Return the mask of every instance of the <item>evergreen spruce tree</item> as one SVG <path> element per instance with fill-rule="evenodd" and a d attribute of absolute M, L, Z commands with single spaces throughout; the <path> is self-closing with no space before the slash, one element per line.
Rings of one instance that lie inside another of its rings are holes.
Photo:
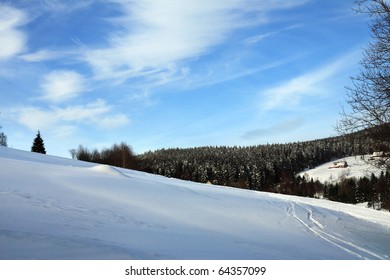
<path fill-rule="evenodd" d="M 35 138 L 32 146 L 31 151 L 34 152 L 45 154 L 46 154 L 46 151 L 44 146 L 44 142 L 42 138 L 41 137 L 39 129 L 36 137 L 37 138 Z"/>
<path fill-rule="evenodd" d="M 0 123 L 0 146 L 7 146 L 7 137 L 4 133 L 3 131 L 2 133 L 2 127 Z"/>
<path fill-rule="evenodd" d="M 1 130 L 1 125 L 0 127 L 0 146 L 7 146 L 7 137 Z"/>

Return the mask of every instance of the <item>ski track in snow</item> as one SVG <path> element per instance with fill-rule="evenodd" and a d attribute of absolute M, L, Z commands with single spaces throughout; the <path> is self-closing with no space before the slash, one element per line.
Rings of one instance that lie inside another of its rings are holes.
<path fill-rule="evenodd" d="M 301 223 L 306 229 L 327 242 L 333 245 L 338 247 L 355 257 L 362 259 L 384 259 L 383 257 L 377 254 L 347 240 L 344 240 L 342 236 L 327 231 L 325 226 L 321 224 L 321 222 L 314 217 L 311 209 L 302 205 L 303 204 L 297 203 L 289 202 L 286 210 L 289 216 L 291 216 Z M 298 208 L 300 214 L 297 214 L 296 208 Z"/>

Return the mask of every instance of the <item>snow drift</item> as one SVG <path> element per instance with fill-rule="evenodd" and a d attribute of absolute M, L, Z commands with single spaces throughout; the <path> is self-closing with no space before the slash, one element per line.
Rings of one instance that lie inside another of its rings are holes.
<path fill-rule="evenodd" d="M 0 146 L 0 259 L 390 259 L 390 214 L 329 201 L 249 191 L 177 180 L 130 170 L 21 151 Z"/>

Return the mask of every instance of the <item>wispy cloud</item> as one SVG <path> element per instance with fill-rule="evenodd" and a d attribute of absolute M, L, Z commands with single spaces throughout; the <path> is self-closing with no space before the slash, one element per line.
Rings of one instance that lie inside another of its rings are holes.
<path fill-rule="evenodd" d="M 54 71 L 50 73 L 44 77 L 42 82 L 41 87 L 43 91 L 43 99 L 56 103 L 68 100 L 75 97 L 86 90 L 86 82 L 84 76 L 74 71 L 64 70 L 59 71 Z"/>
<path fill-rule="evenodd" d="M 39 62 L 56 59 L 64 56 L 66 54 L 64 53 L 63 53 L 55 51 L 51 51 L 47 49 L 42 49 L 40 50 L 32 53 L 28 53 L 20 55 L 21 56 L 18 57 L 27 62 Z"/>
<path fill-rule="evenodd" d="M 232 31 L 240 28 L 263 23 L 265 19 L 264 13 L 273 9 L 287 8 L 301 4 L 306 1 L 264 1 L 260 4 L 254 1 L 223 0 L 207 1 L 173 0 L 162 0 L 158 1 L 150 0 L 139 1 L 117 0 L 111 0 L 121 6 L 122 16 L 111 21 L 120 29 L 108 35 L 108 44 L 106 48 L 90 49 L 85 52 L 84 59 L 93 70 L 98 79 L 120 79 L 124 80 L 134 77 L 166 74 L 164 76 L 175 79 L 176 75 L 172 74 L 173 69 L 181 68 L 175 65 L 187 59 L 194 59 L 206 53 L 213 47 L 224 42 Z M 169 82 L 170 78 L 164 81 Z"/>
<path fill-rule="evenodd" d="M 26 14 L 22 11 L 0 3 L 0 36 L 1 40 L 0 47 L 0 61 L 12 58 L 18 54 L 25 50 L 27 38 L 26 34 L 22 32 L 19 28 L 27 22 L 27 18 Z"/>
<path fill-rule="evenodd" d="M 192 89 L 205 87 L 214 85 L 242 78 L 263 72 L 270 69 L 278 67 L 289 61 L 287 60 L 281 60 L 279 61 L 275 61 L 267 64 L 263 64 L 256 67 L 250 68 L 246 68 L 241 65 L 236 65 L 233 67 L 224 67 L 220 65 L 213 65 L 213 69 L 218 69 L 218 71 L 213 71 L 211 69 L 202 73 L 193 73 L 184 79 L 183 84 L 183 88 L 188 89 Z M 226 61 L 223 63 L 226 64 Z"/>
<path fill-rule="evenodd" d="M 244 43 L 247 44 L 254 44 L 259 42 L 265 39 L 278 33 L 279 32 L 268 32 L 268 33 L 256 35 L 248 38 L 244 40 Z"/>
<path fill-rule="evenodd" d="M 25 106 L 13 109 L 13 115 L 18 123 L 32 130 L 44 129 L 49 130 L 55 129 L 60 131 L 62 127 L 67 131 L 71 131 L 81 124 L 91 125 L 91 124 L 104 129 L 108 129 L 120 127 L 130 123 L 130 119 L 124 114 L 116 114 L 112 112 L 112 107 L 102 100 L 100 99 L 94 102 L 83 105 L 78 105 L 62 107 L 51 107 L 47 109 L 43 109 L 38 107 L 29 106 Z"/>
<path fill-rule="evenodd" d="M 93 3 L 95 1 L 91 0 L 43 0 L 44 5 L 48 8 L 47 9 L 53 10 L 59 12 L 70 12 L 87 7 Z"/>
<path fill-rule="evenodd" d="M 262 128 L 252 130 L 245 132 L 241 137 L 247 140 L 252 140 L 263 137 L 267 137 L 285 133 L 293 131 L 299 128 L 304 124 L 304 120 L 301 118 L 297 118 L 293 119 L 278 123 L 274 125 Z"/>
<path fill-rule="evenodd" d="M 126 115 L 122 114 L 113 114 L 115 115 L 110 115 L 104 116 L 101 118 L 99 120 L 97 124 L 102 128 L 110 130 L 115 128 L 122 127 L 129 124 L 130 122 L 129 118 Z"/>
<path fill-rule="evenodd" d="M 320 94 L 326 92 L 327 87 L 326 81 L 333 77 L 348 66 L 349 66 L 351 62 L 356 60 L 351 58 L 357 55 L 353 52 L 331 63 L 313 71 L 293 78 L 287 81 L 282 82 L 280 85 L 261 91 L 259 95 L 262 101 L 261 106 L 262 110 L 270 110 L 280 108 L 287 108 L 299 105 L 303 98 Z"/>
<path fill-rule="evenodd" d="M 286 28 L 280 30 L 257 35 L 247 38 L 244 41 L 244 43 L 247 44 L 252 45 L 250 44 L 255 44 L 262 41 L 267 38 L 281 33 L 286 31 L 298 28 L 304 26 L 301 24 L 294 24 L 294 25 L 286 27 Z"/>

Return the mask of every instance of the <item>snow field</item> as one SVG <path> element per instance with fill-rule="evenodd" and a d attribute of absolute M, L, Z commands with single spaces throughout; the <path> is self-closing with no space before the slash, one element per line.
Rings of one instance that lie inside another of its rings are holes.
<path fill-rule="evenodd" d="M 265 193 L 194 183 L 113 167 L 31 153 L 0 147 L 0 259 L 300 259 L 390 259 L 390 214 L 354 206 L 322 200 Z"/>
<path fill-rule="evenodd" d="M 317 167 L 312 169 L 306 170 L 297 175 L 309 177 L 309 179 L 318 180 L 322 183 L 335 183 L 340 182 L 342 178 L 353 178 L 351 177 L 360 178 L 366 176 L 370 177 L 373 172 L 377 176 L 379 176 L 381 171 L 373 165 L 373 162 L 369 160 L 370 156 L 368 155 L 363 156 L 353 156 L 347 157 L 326 163 Z M 342 162 L 344 161 L 348 163 L 348 167 L 344 168 L 331 168 L 334 166 L 334 162 Z"/>

